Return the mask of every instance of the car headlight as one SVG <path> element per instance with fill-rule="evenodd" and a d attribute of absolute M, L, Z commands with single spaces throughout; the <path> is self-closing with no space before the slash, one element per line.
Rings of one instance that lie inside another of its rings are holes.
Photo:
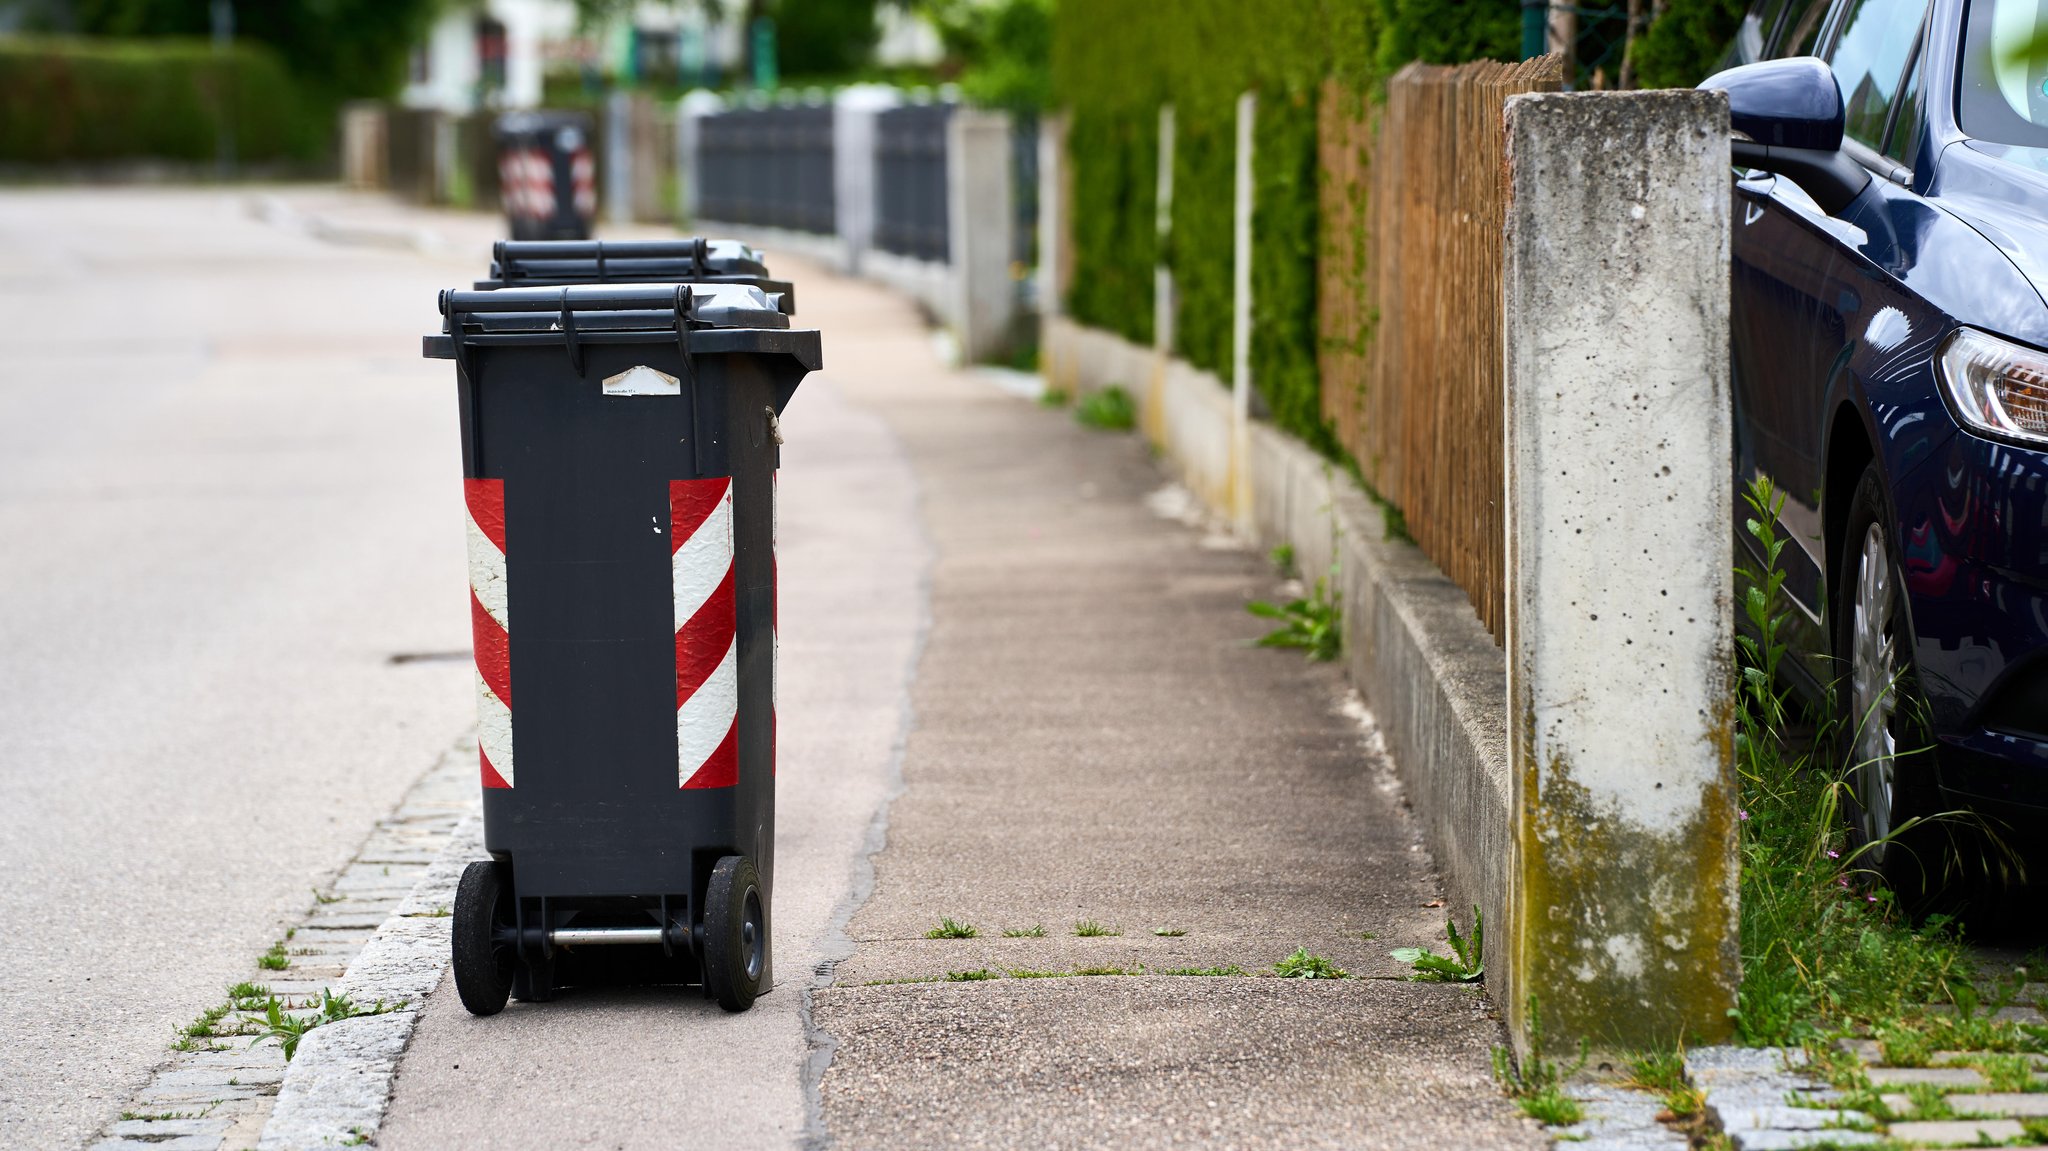
<path fill-rule="evenodd" d="M 1965 425 L 1982 433 L 2048 445 L 2048 353 L 2003 340 L 1965 327 L 1948 338 L 1936 357 L 1937 371 L 1954 411 Z"/>

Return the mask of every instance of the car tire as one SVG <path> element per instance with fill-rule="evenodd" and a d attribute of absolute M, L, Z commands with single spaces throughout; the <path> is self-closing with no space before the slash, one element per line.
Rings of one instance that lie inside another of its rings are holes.
<path fill-rule="evenodd" d="M 1839 575 L 1835 582 L 1834 654 L 1840 671 L 1836 687 L 1838 765 L 1847 784 L 1844 806 L 1853 867 L 1875 874 L 1901 901 L 1921 907 L 1937 895 L 1953 848 L 1931 821 L 1902 826 L 1934 815 L 1938 797 L 1927 711 L 1913 671 L 1901 573 L 1895 554 L 1892 515 L 1880 472 L 1874 463 L 1866 468 L 1853 491 L 1840 548 Z"/>

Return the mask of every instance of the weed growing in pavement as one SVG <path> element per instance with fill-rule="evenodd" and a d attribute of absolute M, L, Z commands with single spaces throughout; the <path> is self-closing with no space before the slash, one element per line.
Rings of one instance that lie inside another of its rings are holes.
<path fill-rule="evenodd" d="M 1977 1061 L 1978 1068 L 1994 1092 L 2020 1093 L 2029 1091 L 2035 1085 L 2034 1062 L 2030 1056 L 2015 1054 L 1986 1055 Z"/>
<path fill-rule="evenodd" d="M 230 1005 L 237 1011 L 257 1011 L 262 1009 L 270 995 L 270 989 L 266 986 L 245 981 L 236 983 L 228 988 L 227 993 Z"/>
<path fill-rule="evenodd" d="M 1142 966 L 1134 968 L 1128 968 L 1117 966 L 1096 966 L 1075 969 L 1074 974 L 1081 977 L 1098 976 L 1136 976 L 1145 974 L 1145 970 Z"/>
<path fill-rule="evenodd" d="M 196 1039 L 211 1038 L 221 1033 L 219 1024 L 232 1008 L 230 1004 L 224 1003 L 207 1009 L 191 1023 L 180 1030 L 179 1034 L 187 1038 Z"/>
<path fill-rule="evenodd" d="M 1295 648 L 1302 649 L 1309 659 L 1329 662 L 1341 655 L 1342 639 L 1341 595 L 1330 592 L 1338 571 L 1334 563 L 1328 575 L 1317 579 L 1309 594 L 1280 605 L 1258 599 L 1247 603 L 1246 608 L 1253 615 L 1280 623 L 1278 627 L 1256 641 L 1257 646 Z"/>
<path fill-rule="evenodd" d="M 1934 1048 L 1927 1035 L 1918 1029 L 1900 1021 L 1888 1020 L 1875 1025 L 1874 1035 L 1885 1063 L 1893 1067 L 1916 1068 L 1927 1066 Z"/>
<path fill-rule="evenodd" d="M 1475 905 L 1473 930 L 1469 939 L 1461 937 L 1454 920 L 1447 917 L 1446 923 L 1448 939 L 1453 955 L 1449 957 L 1435 955 L 1431 949 L 1410 947 L 1393 949 L 1389 954 L 1398 962 L 1410 965 L 1413 969 L 1412 979 L 1418 981 L 1447 982 L 1473 982 L 1482 978 L 1484 971 L 1482 956 L 1483 940 L 1483 916 Z"/>
<path fill-rule="evenodd" d="M 1291 543 L 1282 543 L 1270 549 L 1268 558 L 1283 579 L 1297 579 L 1299 574 L 1296 568 L 1296 555 L 1294 547 Z"/>
<path fill-rule="evenodd" d="M 1248 976 L 1247 972 L 1236 964 L 1228 964 L 1222 966 L 1201 968 L 1189 967 L 1162 969 L 1158 974 L 1172 976 L 1207 977 L 1237 977 Z"/>
<path fill-rule="evenodd" d="M 2032 1145 L 2048 1145 L 2048 1118 L 2026 1117 L 2019 1120 L 2023 1128 L 2025 1143 Z"/>
<path fill-rule="evenodd" d="M 264 970 L 285 970 L 290 966 L 291 960 L 283 940 L 274 943 L 268 951 L 258 958 L 257 965 Z"/>
<path fill-rule="evenodd" d="M 1704 1094 L 1686 1081 L 1683 1052 L 1678 1050 L 1642 1052 L 1627 1061 L 1628 1076 L 1626 1085 L 1661 1096 L 1671 1121 L 1685 1122 L 1700 1114 L 1704 1107 Z"/>
<path fill-rule="evenodd" d="M 263 1007 L 262 1025 L 251 1045 L 270 1038 L 278 1041 L 287 1062 L 292 1059 L 305 1035 L 318 1027 L 352 1018 L 380 1015 L 404 1006 L 403 1002 L 387 1006 L 381 999 L 369 1007 L 356 1006 L 347 995 L 338 995 L 330 989 L 323 989 L 319 1003 L 304 1014 L 294 1014 L 274 995 L 269 997 Z"/>
<path fill-rule="evenodd" d="M 1038 400 L 1039 406 L 1051 409 L 1064 408 L 1072 402 L 1072 395 L 1064 388 L 1048 387 L 1041 392 Z"/>
<path fill-rule="evenodd" d="M 1586 1066 L 1590 1059 L 1588 1042 L 1581 1038 L 1578 1061 L 1568 1066 L 1542 1057 L 1543 1035 L 1539 1002 L 1533 994 L 1528 1001 L 1531 1057 L 1518 1065 L 1507 1047 L 1497 1045 L 1492 1052 L 1493 1071 L 1497 1080 L 1525 1114 L 1549 1126 L 1568 1126 L 1580 1121 L 1583 1115 L 1579 1104 L 1564 1093 L 1564 1084 Z"/>
<path fill-rule="evenodd" d="M 326 905 L 342 901 L 346 896 L 338 893 L 325 893 L 314 887 L 311 892 L 319 905 Z"/>
<path fill-rule="evenodd" d="M 1032 927 L 1020 929 L 1006 929 L 1002 931 L 1002 936 L 1006 938 L 1041 938 L 1047 935 L 1043 925 L 1033 925 Z"/>
<path fill-rule="evenodd" d="M 1000 978 L 1000 974 L 988 968 L 963 971 L 948 972 L 945 978 L 945 982 L 968 982 L 992 980 Z"/>
<path fill-rule="evenodd" d="M 1120 930 L 1112 926 L 1104 924 L 1092 919 L 1085 919 L 1076 923 L 1074 927 L 1074 935 L 1081 937 L 1113 937 L 1122 935 Z"/>
<path fill-rule="evenodd" d="M 1948 1101 L 1948 1089 L 1929 1083 L 1913 1083 L 1905 1085 L 1904 1092 L 1911 1101 L 1914 1120 L 1939 1120 L 1953 1117 L 1954 1112 Z"/>
<path fill-rule="evenodd" d="M 1275 973 L 1284 978 L 1307 979 L 1349 979 L 1349 974 L 1325 958 L 1311 954 L 1304 948 L 1298 948 L 1294 953 L 1276 963 L 1273 968 Z"/>
<path fill-rule="evenodd" d="M 1075 407 L 1075 417 L 1084 426 L 1106 431 L 1129 431 L 1135 427 L 1137 413 L 1135 403 L 1130 393 L 1119 385 L 1111 384 L 1099 390 L 1086 394 Z"/>
<path fill-rule="evenodd" d="M 1188 934 L 1185 929 L 1169 928 L 1156 928 L 1151 932 L 1156 937 L 1174 938 L 1184 937 Z"/>
<path fill-rule="evenodd" d="M 122 1121 L 157 1122 L 184 1120 L 201 1118 L 202 1114 L 198 1112 L 158 1112 L 148 1113 L 125 1111 L 119 1113 L 118 1118 Z"/>
<path fill-rule="evenodd" d="M 1876 1031 L 1889 1053 L 1912 1058 L 1915 1030 L 1936 1038 L 1922 1005 L 1972 999 L 1971 967 L 1952 923 L 1938 916 L 1912 925 L 1892 897 L 1858 861 L 1864 849 L 1849 849 L 1840 816 L 1849 797 L 1848 770 L 1830 770 L 1817 751 L 1794 751 L 1787 738 L 1792 704 L 1777 675 L 1788 651 L 1781 624 L 1793 608 L 1785 601 L 1780 553 L 1789 539 L 1778 527 L 1785 496 L 1760 479 L 1744 494 L 1751 513 L 1744 524 L 1765 560 L 1761 570 L 1741 569 L 1748 587 L 1741 606 L 1754 634 L 1738 635 L 1741 658 L 1736 759 L 1740 777 L 1739 822 L 1740 877 L 1739 908 L 1744 975 L 1734 1015 L 1740 1039 L 1752 1045 L 1806 1044 L 1811 1050 L 1835 1033 Z M 1832 744 L 1832 723 L 1824 717 L 1815 749 Z"/>
<path fill-rule="evenodd" d="M 965 939 L 979 937 L 979 932 L 975 926 L 955 920 L 949 917 L 943 917 L 938 925 L 925 933 L 926 939 Z"/>
<path fill-rule="evenodd" d="M 924 976 L 922 977 L 908 977 L 870 980 L 865 982 L 860 986 L 886 986 L 912 984 L 935 983 L 945 981 L 945 977 L 937 976 Z"/>
<path fill-rule="evenodd" d="M 1074 973 L 1069 971 L 1018 969 L 1008 969 L 1007 974 L 1010 978 L 1019 979 L 1062 978 L 1071 977 Z"/>

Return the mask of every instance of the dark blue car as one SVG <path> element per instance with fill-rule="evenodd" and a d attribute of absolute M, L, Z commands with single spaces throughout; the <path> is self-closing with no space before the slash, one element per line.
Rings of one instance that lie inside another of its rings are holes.
<path fill-rule="evenodd" d="M 1818 696 L 1833 684 L 1853 768 L 1852 835 L 1873 845 L 1867 857 L 1902 889 L 1935 862 L 1887 835 L 1908 818 L 1960 807 L 1983 812 L 2014 848 L 2037 847 L 2048 824 L 2048 350 L 2048 0 L 1763 0 L 1746 18 L 1726 70 L 1702 85 L 1728 91 L 1734 128 L 1732 358 L 1738 488 L 1766 476 L 1786 495 L 1784 565 L 1799 685 Z M 1742 532 L 1743 561 L 1757 564 L 1755 541 Z"/>

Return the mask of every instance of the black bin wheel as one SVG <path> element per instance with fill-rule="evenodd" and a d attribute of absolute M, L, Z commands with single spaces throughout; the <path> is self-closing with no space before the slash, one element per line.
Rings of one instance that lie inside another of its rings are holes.
<path fill-rule="evenodd" d="M 511 893 L 498 865 L 484 860 L 468 864 L 459 881 L 452 913 L 452 968 L 462 1006 L 477 1017 L 493 1015 L 504 1009 L 511 991 L 516 967 L 516 954 L 511 942 L 498 940 L 499 929 L 511 926 Z"/>
<path fill-rule="evenodd" d="M 705 991 L 729 1012 L 748 1010 L 758 995 L 767 957 L 767 924 L 758 875 L 754 863 L 745 856 L 725 856 L 718 861 L 711 876 L 705 900 L 702 965 Z"/>

